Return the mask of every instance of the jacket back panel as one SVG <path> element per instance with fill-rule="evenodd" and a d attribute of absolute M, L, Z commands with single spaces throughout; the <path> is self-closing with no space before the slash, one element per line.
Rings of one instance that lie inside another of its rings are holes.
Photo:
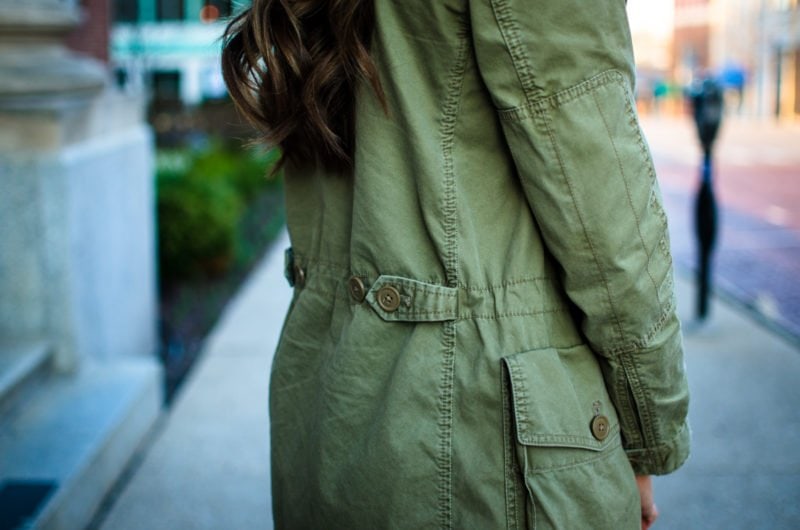
<path fill-rule="evenodd" d="M 636 409 L 616 396 L 631 393 L 617 365 L 599 354 L 581 326 L 587 306 L 604 306 L 602 284 L 585 298 L 568 296 L 569 268 L 551 252 L 554 246 L 586 253 L 590 242 L 578 236 L 574 218 L 559 212 L 576 204 L 563 189 L 543 183 L 560 168 L 544 163 L 522 175 L 520 157 L 540 158 L 554 146 L 543 136 L 514 130 L 537 125 L 511 116 L 528 102 L 523 90 L 515 107 L 506 109 L 504 79 L 518 77 L 512 58 L 501 54 L 492 61 L 509 71 L 488 84 L 476 41 L 507 38 L 497 20 L 506 2 L 376 0 L 376 32 L 371 50 L 389 103 L 386 113 L 366 86 L 358 93 L 355 168 L 352 175 L 333 175 L 311 167 L 287 167 L 286 200 L 294 266 L 302 271 L 274 361 L 270 393 L 275 517 L 278 528 L 540 528 L 557 527 L 632 528 L 638 526 L 638 502 L 631 466 L 623 450 L 624 408 Z M 599 72 L 566 64 L 559 75 L 579 83 Z M 610 420 L 608 436 L 599 440 L 590 429 L 598 415 Z M 597 119 L 590 120 L 584 135 L 611 135 Z M 648 181 L 645 208 L 658 207 Z M 352 292 L 354 277 L 364 286 L 363 299 Z M 400 297 L 396 305 L 384 298 L 388 286 Z M 603 180 L 589 185 L 602 200 Z M 671 270 L 667 253 L 661 259 L 669 277 Z M 663 238 L 661 226 L 646 240 Z M 538 209 L 538 193 L 548 201 Z M 645 152 L 635 163 L 650 162 Z"/>

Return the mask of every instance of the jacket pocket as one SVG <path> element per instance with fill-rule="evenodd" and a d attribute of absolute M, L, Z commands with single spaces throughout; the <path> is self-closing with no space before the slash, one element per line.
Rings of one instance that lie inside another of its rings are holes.
<path fill-rule="evenodd" d="M 585 345 L 564 349 L 542 349 L 506 356 L 503 360 L 506 370 L 516 459 L 527 494 L 526 513 L 529 528 L 576 528 L 615 529 L 638 528 L 640 519 L 638 493 L 631 467 L 621 445 L 619 421 L 606 389 L 600 368 L 594 353 Z"/>

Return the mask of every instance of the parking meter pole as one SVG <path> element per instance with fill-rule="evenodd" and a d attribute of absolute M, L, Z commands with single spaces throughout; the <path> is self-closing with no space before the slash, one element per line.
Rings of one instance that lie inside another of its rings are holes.
<path fill-rule="evenodd" d="M 716 240 L 717 224 L 716 204 L 712 184 L 712 159 L 710 150 L 704 153 L 702 173 L 695 209 L 696 232 L 698 244 L 697 295 L 697 318 L 702 321 L 708 316 L 708 302 L 711 286 L 711 255 Z"/>
<path fill-rule="evenodd" d="M 712 151 L 723 113 L 722 88 L 712 79 L 704 79 L 691 93 L 693 112 L 699 138 L 703 151 L 703 162 L 700 182 L 695 207 L 695 221 L 698 246 L 697 293 L 697 319 L 704 320 L 709 312 L 709 296 L 711 288 L 711 258 L 716 238 L 717 226 L 717 212 L 712 183 Z"/>

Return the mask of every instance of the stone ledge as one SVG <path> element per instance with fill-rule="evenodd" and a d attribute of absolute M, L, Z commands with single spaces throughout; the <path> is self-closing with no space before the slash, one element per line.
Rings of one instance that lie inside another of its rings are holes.
<path fill-rule="evenodd" d="M 73 28 L 81 22 L 80 11 L 73 6 L 55 3 L 40 2 L 36 5 L 20 5 L 20 2 L 15 2 L 11 5 L 0 5 L 0 32 L 7 34 L 11 33 L 28 34 L 38 31 L 45 31 L 49 33 L 56 31 L 66 32 Z"/>
<path fill-rule="evenodd" d="M 42 373 L 52 358 L 52 350 L 46 341 L 10 341 L 0 339 L 0 416 L 4 407 L 12 402 L 19 393 L 35 379 L 37 375 Z"/>
<path fill-rule="evenodd" d="M 6 47 L 0 57 L 0 108 L 17 109 L 23 110 L 41 108 L 58 108 L 75 104 L 74 99 L 88 103 L 92 97 L 100 93 L 107 81 L 107 72 L 103 65 L 97 61 L 71 53 L 59 47 L 47 46 Z"/>
<path fill-rule="evenodd" d="M 161 373 L 154 360 L 143 358 L 87 367 L 73 376 L 53 376 L 23 403 L 15 403 L 0 418 L 0 482 L 37 482 L 55 483 L 56 489 L 37 510 L 25 527 L 39 529 L 66 529 L 83 528 L 91 519 L 96 509 L 160 414 L 161 406 Z"/>

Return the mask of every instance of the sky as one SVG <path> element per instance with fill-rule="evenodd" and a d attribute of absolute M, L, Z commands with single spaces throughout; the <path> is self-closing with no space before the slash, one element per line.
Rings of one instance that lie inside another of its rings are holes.
<path fill-rule="evenodd" d="M 673 18 L 674 12 L 674 0 L 628 0 L 627 7 L 631 27 L 633 33 L 646 32 L 663 37 L 670 35 L 672 31 Z"/>

